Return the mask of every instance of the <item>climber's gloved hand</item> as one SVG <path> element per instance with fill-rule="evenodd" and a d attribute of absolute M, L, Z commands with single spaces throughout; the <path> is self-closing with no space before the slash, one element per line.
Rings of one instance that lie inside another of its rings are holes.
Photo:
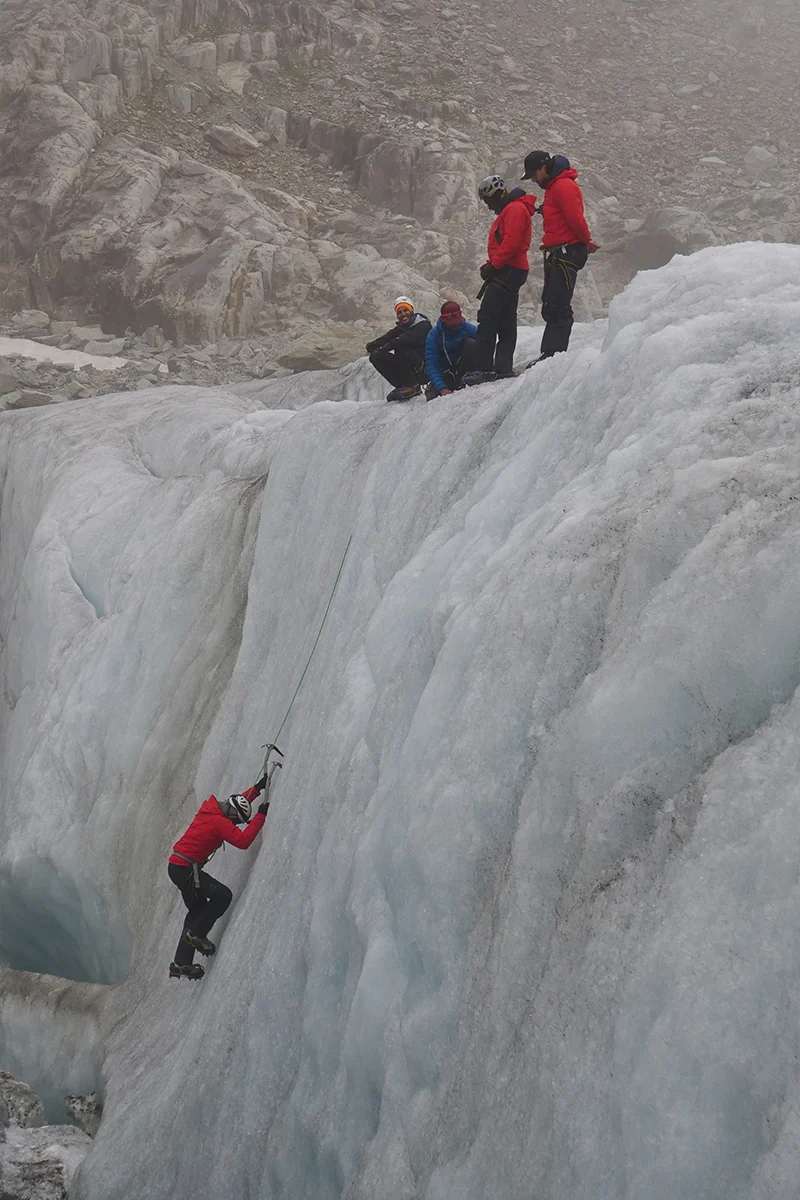
<path fill-rule="evenodd" d="M 365 348 L 367 353 L 370 354 L 374 352 L 378 348 L 378 344 L 375 340 L 366 344 Z"/>
<path fill-rule="evenodd" d="M 269 800 L 264 800 L 259 806 L 257 810 L 258 813 L 266 817 L 269 809 Z"/>
<path fill-rule="evenodd" d="M 496 273 L 496 268 L 488 261 L 480 267 L 480 272 L 481 278 L 485 281 L 487 281 L 493 277 Z"/>
<path fill-rule="evenodd" d="M 268 793 L 269 785 L 269 778 L 267 773 L 265 772 L 253 785 L 256 791 L 260 793 L 266 790 Z"/>

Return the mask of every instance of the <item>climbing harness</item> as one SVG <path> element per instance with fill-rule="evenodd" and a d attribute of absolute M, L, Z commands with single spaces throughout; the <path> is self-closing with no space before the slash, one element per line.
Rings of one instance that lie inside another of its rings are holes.
<path fill-rule="evenodd" d="M 199 889 L 200 883 L 199 876 L 200 868 L 200 864 L 195 860 L 190 859 L 174 850 L 171 855 L 178 858 L 191 867 L 192 871 L 190 878 L 193 878 L 195 888 Z M 184 889 L 186 885 L 184 882 Z"/>
<path fill-rule="evenodd" d="M 267 772 L 270 756 L 274 750 L 282 757 L 282 753 L 275 744 L 283 731 L 317 648 L 329 614 L 337 588 L 341 578 L 347 556 L 352 540 L 352 533 L 347 542 L 333 586 L 323 616 L 321 623 L 310 653 L 284 717 L 279 728 L 274 742 L 261 747 L 267 751 L 262 767 L 261 775 Z M 272 768 L 281 767 L 281 763 L 274 763 Z"/>

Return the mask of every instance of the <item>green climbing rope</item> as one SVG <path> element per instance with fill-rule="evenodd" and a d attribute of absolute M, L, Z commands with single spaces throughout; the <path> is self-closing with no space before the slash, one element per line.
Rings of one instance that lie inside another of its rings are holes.
<path fill-rule="evenodd" d="M 273 742 L 266 747 L 267 751 L 262 768 L 261 775 L 266 772 L 272 751 L 275 750 L 280 754 L 275 744 L 278 740 L 286 723 L 311 663 L 323 632 L 343 571 L 348 552 L 352 541 L 352 534 L 348 539 L 325 611 L 319 629 L 308 658 L 284 717 Z"/>

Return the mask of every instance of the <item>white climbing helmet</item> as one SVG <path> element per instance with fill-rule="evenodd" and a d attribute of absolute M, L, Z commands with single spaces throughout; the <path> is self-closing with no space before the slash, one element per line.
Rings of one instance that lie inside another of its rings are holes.
<path fill-rule="evenodd" d="M 497 194 L 506 191 L 506 185 L 503 178 L 495 174 L 486 177 L 479 186 L 478 190 L 478 194 L 481 200 L 485 201 Z"/>
<path fill-rule="evenodd" d="M 246 823 L 250 820 L 252 813 L 252 806 L 249 800 L 240 794 L 232 794 L 220 806 L 224 814 L 236 824 Z"/>

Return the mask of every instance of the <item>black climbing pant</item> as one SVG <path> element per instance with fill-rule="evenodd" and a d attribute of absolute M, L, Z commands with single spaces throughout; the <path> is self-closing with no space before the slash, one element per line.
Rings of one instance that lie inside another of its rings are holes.
<path fill-rule="evenodd" d="M 369 356 L 370 364 L 394 387 L 411 387 L 420 385 L 426 381 L 427 375 L 423 358 L 412 350 L 400 348 L 373 351 Z"/>
<path fill-rule="evenodd" d="M 544 250 L 544 282 L 541 313 L 545 323 L 540 352 L 544 358 L 567 350 L 574 320 L 571 302 L 579 270 L 587 263 L 588 249 L 582 242 L 563 246 L 549 247 Z"/>
<path fill-rule="evenodd" d="M 501 375 L 513 374 L 513 361 L 517 338 L 517 318 L 519 291 L 527 280 L 528 272 L 522 269 L 508 266 L 500 269 L 498 273 L 490 278 L 483 291 L 481 304 L 477 315 L 478 331 L 476 341 L 476 370 L 489 372 L 494 371 Z"/>
<path fill-rule="evenodd" d="M 468 372 L 476 369 L 476 348 L 477 344 L 475 338 L 468 338 L 462 343 L 460 360 L 440 372 L 446 387 L 453 391 L 463 388 L 463 377 Z"/>
<path fill-rule="evenodd" d="M 198 936 L 206 937 L 215 923 L 226 911 L 232 900 L 232 893 L 228 887 L 215 879 L 204 871 L 199 871 L 199 887 L 195 884 L 192 867 L 168 863 L 169 878 L 179 889 L 188 912 L 182 929 Z M 193 963 L 195 951 L 180 939 L 173 961 L 182 967 Z"/>

